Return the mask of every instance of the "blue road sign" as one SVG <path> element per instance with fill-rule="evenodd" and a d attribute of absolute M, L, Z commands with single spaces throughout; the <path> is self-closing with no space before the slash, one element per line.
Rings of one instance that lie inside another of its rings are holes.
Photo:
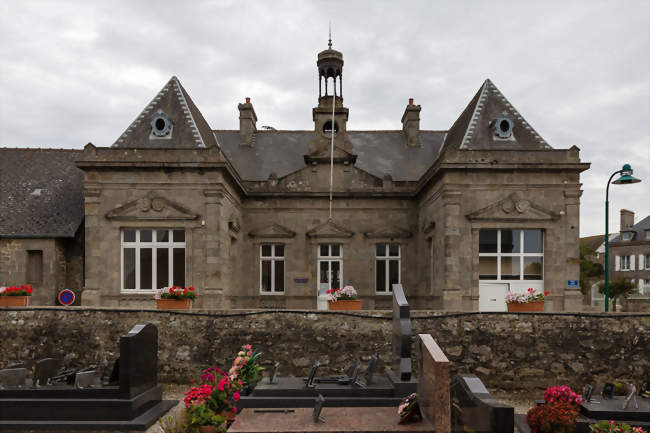
<path fill-rule="evenodd" d="M 75 300 L 75 293 L 68 289 L 64 289 L 59 293 L 58 298 L 60 304 L 67 306 L 67 305 L 71 305 Z"/>
<path fill-rule="evenodd" d="M 568 280 L 568 287 L 578 287 L 578 280 Z"/>

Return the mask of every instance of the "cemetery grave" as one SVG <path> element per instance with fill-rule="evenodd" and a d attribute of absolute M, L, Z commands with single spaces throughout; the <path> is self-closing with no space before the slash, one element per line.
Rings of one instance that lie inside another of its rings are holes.
<path fill-rule="evenodd" d="M 0 371 L 0 430 L 37 430 L 58 431 L 81 430 L 145 430 L 178 402 L 162 399 L 162 386 L 157 381 L 157 368 L 158 353 L 157 328 L 151 324 L 134 326 L 129 332 L 120 338 L 120 358 L 107 381 L 102 384 L 100 371 L 92 369 L 68 370 L 61 371 L 61 362 L 55 358 L 46 358 L 36 362 L 32 380 L 27 378 L 27 368 L 18 366 Z"/>

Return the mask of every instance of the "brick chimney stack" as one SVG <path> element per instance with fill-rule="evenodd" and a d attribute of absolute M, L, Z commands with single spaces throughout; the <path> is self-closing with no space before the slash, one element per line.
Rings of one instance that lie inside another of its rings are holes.
<path fill-rule="evenodd" d="M 414 105 L 413 98 L 409 98 L 409 102 L 402 117 L 401 121 L 403 126 L 403 130 L 406 134 L 407 142 L 409 146 L 415 147 L 420 145 L 419 134 L 419 126 L 421 106 L 419 105 Z"/>
<path fill-rule="evenodd" d="M 624 229 L 632 227 L 634 224 L 634 212 L 629 210 L 624 209 L 620 209 L 620 231 L 624 230 Z"/>
<path fill-rule="evenodd" d="M 249 97 L 246 97 L 243 104 L 238 104 L 240 125 L 240 139 L 239 144 L 243 146 L 250 146 L 253 141 L 253 136 L 257 129 L 256 127 L 257 117 Z"/>

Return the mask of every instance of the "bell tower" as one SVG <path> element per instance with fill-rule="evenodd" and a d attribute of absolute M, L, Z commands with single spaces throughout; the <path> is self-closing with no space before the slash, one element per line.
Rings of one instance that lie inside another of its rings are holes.
<path fill-rule="evenodd" d="M 345 138 L 349 110 L 343 106 L 342 83 L 343 56 L 341 52 L 333 49 L 330 35 L 327 49 L 318 53 L 317 63 L 319 82 L 319 89 L 318 106 L 312 109 L 315 129 L 315 137 L 310 148 L 310 153 L 318 152 L 321 147 L 329 147 L 329 141 L 334 133 L 335 146 L 348 151 L 352 148 Z M 334 111 L 334 121 L 332 123 L 332 115 Z M 334 110 L 332 105 L 334 102 Z"/>

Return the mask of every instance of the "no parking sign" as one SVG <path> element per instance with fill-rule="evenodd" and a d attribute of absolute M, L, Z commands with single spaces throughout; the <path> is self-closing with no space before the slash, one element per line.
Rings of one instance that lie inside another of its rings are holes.
<path fill-rule="evenodd" d="M 68 289 L 64 289 L 59 293 L 58 298 L 60 304 L 66 306 L 73 304 L 75 300 L 75 293 Z"/>

